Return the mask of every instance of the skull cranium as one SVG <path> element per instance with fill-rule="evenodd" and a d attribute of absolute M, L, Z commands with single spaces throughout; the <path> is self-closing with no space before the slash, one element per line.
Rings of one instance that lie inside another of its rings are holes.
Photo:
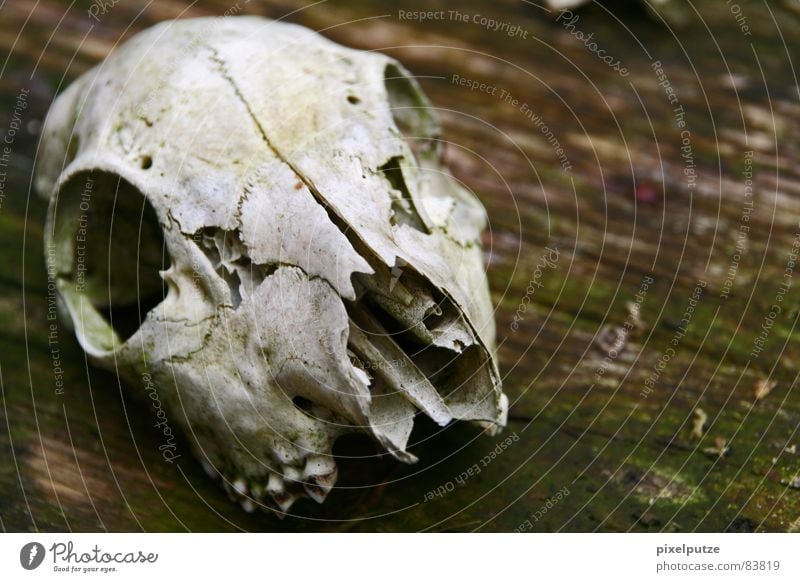
<path fill-rule="evenodd" d="M 416 460 L 406 447 L 418 410 L 442 426 L 454 419 L 478 421 L 488 427 L 504 426 L 506 406 L 493 353 L 494 325 L 479 241 L 486 220 L 481 206 L 442 166 L 438 123 L 418 85 L 396 61 L 384 55 L 344 48 L 302 27 L 253 17 L 167 21 L 135 36 L 56 99 L 44 129 L 36 186 L 51 199 L 46 232 L 50 267 L 80 343 L 94 362 L 141 386 L 140 375 L 150 374 L 169 415 L 184 431 L 205 466 L 223 477 L 247 508 L 270 495 L 283 512 L 304 492 L 321 503 L 337 478 L 331 445 L 340 434 L 363 430 L 400 461 Z M 120 313 L 127 307 L 138 311 L 133 328 L 126 329 Z"/>

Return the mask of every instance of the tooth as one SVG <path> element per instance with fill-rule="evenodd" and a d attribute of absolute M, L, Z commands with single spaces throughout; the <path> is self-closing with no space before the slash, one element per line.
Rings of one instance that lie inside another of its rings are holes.
<path fill-rule="evenodd" d="M 233 490 L 239 495 L 244 497 L 247 493 L 247 485 L 243 479 L 240 478 L 233 482 Z"/>
<path fill-rule="evenodd" d="M 279 474 L 275 473 L 271 473 L 269 477 L 268 482 L 266 489 L 268 493 L 269 493 L 273 496 L 284 492 L 285 488 L 284 480 Z"/>
<path fill-rule="evenodd" d="M 328 475 L 336 472 L 336 464 L 332 456 L 318 455 L 313 455 L 308 457 L 304 468 L 303 477 L 305 478 L 322 475 Z"/>
<path fill-rule="evenodd" d="M 304 489 L 308 495 L 318 503 L 322 503 L 335 484 L 338 474 L 336 465 L 332 456 L 314 455 L 308 458 L 303 474 L 304 485 Z"/>
<path fill-rule="evenodd" d="M 284 466 L 283 471 L 285 480 L 289 481 L 293 481 L 297 482 L 302 480 L 302 475 L 299 469 L 295 467 L 291 466 Z"/>

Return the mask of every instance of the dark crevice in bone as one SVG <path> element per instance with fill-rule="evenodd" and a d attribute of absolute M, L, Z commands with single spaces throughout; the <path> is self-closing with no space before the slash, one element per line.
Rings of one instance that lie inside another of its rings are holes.
<path fill-rule="evenodd" d="M 417 169 L 422 177 L 418 187 L 426 191 L 423 198 L 440 200 L 434 206 L 444 203 L 451 204 L 451 213 L 446 225 L 433 224 L 426 212 L 426 203 L 422 202 L 421 192 L 417 190 L 411 200 L 424 226 L 425 232 L 437 231 L 462 248 L 470 248 L 479 243 L 478 233 L 484 228 L 475 224 L 484 221 L 482 208 L 473 195 L 460 185 L 441 164 L 446 143 L 441 137 L 441 128 L 431 109 L 431 105 L 413 77 L 401 67 L 390 63 L 384 71 L 384 81 L 393 119 L 401 137 L 412 152 Z"/>
<path fill-rule="evenodd" d="M 438 155 L 439 139 L 441 131 L 439 124 L 432 112 L 432 106 L 413 77 L 395 63 L 389 63 L 384 70 L 384 81 L 393 119 L 402 136 L 406 141 L 417 159 Z"/>
<path fill-rule="evenodd" d="M 309 415 L 314 405 L 312 401 L 302 396 L 298 395 L 292 398 L 293 405 L 299 410 Z"/>
<path fill-rule="evenodd" d="M 438 389 L 454 418 L 466 418 L 478 420 L 494 421 L 497 415 L 495 397 L 493 388 L 491 363 L 484 353 L 476 344 L 467 348 L 456 357 L 451 357 L 452 351 L 432 346 L 418 353 L 414 360 Z"/>
<path fill-rule="evenodd" d="M 441 425 L 447 424 L 452 417 L 438 394 L 437 390 L 395 338 L 365 309 L 350 309 L 351 323 L 349 342 L 352 350 L 358 354 L 361 367 L 378 377 L 395 391 L 403 393 L 409 401 Z"/>
<path fill-rule="evenodd" d="M 401 165 L 402 158 L 395 156 L 378 168 L 391 185 L 392 189 L 392 214 L 389 218 L 393 226 L 405 225 L 427 234 L 431 234 L 420 217 L 403 176 Z"/>
<path fill-rule="evenodd" d="M 232 306 L 237 309 L 242 300 L 252 295 L 253 291 L 270 275 L 278 268 L 279 264 L 271 264 L 265 265 L 253 263 L 248 255 L 247 250 L 241 240 L 238 231 L 231 231 L 213 227 L 206 227 L 200 231 L 200 247 L 209 259 L 214 270 L 226 283 L 230 290 Z"/>
<path fill-rule="evenodd" d="M 325 211 L 331 221 L 353 245 L 357 252 L 371 264 L 375 261 L 370 259 L 371 251 L 361 252 L 369 248 L 356 231 L 346 224 L 344 220 L 335 213 L 313 183 L 294 165 L 273 144 L 236 83 L 231 77 L 227 70 L 225 63 L 219 56 L 216 50 L 212 46 L 207 46 L 212 55 L 211 59 L 219 67 L 221 75 L 231 87 L 240 102 L 243 106 L 267 148 L 284 164 L 288 167 L 310 192 L 316 201 Z"/>
<path fill-rule="evenodd" d="M 465 346 L 476 342 L 473 333 L 457 306 L 424 278 L 408 267 L 393 271 L 388 282 L 386 272 L 376 271 L 376 275 L 371 277 L 358 276 L 357 280 L 367 292 L 368 299 L 395 321 L 399 331 L 416 338 L 420 343 L 437 345 L 458 352 Z"/>
<path fill-rule="evenodd" d="M 408 390 L 423 389 L 430 385 L 444 404 L 433 403 L 425 412 L 438 422 L 443 423 L 446 418 L 473 418 L 495 420 L 496 408 L 492 365 L 486 352 L 475 338 L 456 306 L 436 290 L 426 286 L 425 280 L 408 268 L 392 285 L 386 272 L 378 270 L 374 276 L 357 276 L 361 291 L 359 301 L 348 303 L 347 309 L 356 332 L 351 332 L 348 347 L 366 363 L 364 368 L 374 376 L 380 376 L 388 362 L 408 366 L 384 378 L 392 380 L 405 374 L 410 384 L 396 388 L 405 390 L 410 401 L 423 410 L 418 396 Z M 367 336 L 368 346 L 364 345 L 365 338 L 359 338 L 357 332 Z"/>

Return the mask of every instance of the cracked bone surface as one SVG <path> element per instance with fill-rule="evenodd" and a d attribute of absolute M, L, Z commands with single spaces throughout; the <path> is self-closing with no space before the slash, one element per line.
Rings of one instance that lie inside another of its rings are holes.
<path fill-rule="evenodd" d="M 494 357 L 494 322 L 479 240 L 486 221 L 482 205 L 442 167 L 438 120 L 416 82 L 398 62 L 382 54 L 344 48 L 303 27 L 251 16 L 166 21 L 132 38 L 58 96 L 47 117 L 36 179 L 39 191 L 50 199 L 46 236 L 48 269 L 79 342 L 94 363 L 121 375 L 135 392 L 158 397 L 161 440 L 180 427 L 208 473 L 222 478 L 227 492 L 249 510 L 261 505 L 285 511 L 304 494 L 321 503 L 337 480 L 332 444 L 342 434 L 362 431 L 400 461 L 415 462 L 408 440 L 420 412 L 442 426 L 454 420 L 471 420 L 490 430 L 504 426 L 507 406 Z"/>

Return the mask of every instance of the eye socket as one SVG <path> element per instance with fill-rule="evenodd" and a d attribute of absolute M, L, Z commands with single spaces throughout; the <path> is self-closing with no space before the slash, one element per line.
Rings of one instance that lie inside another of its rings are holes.
<path fill-rule="evenodd" d="M 112 351 L 136 332 L 149 311 L 165 299 L 167 288 L 159 273 L 170 265 L 161 227 L 154 209 L 136 188 L 118 175 L 104 172 L 84 172 L 76 175 L 64 185 L 51 204 L 52 239 L 47 250 L 49 275 L 53 277 L 61 295 L 65 301 L 84 347 L 99 352 Z"/>
<path fill-rule="evenodd" d="M 425 142 L 439 137 L 441 132 L 438 121 L 432 112 L 432 105 L 421 89 L 416 80 L 404 69 L 398 65 L 389 63 L 384 70 L 384 81 L 392 116 L 397 127 L 403 136 L 412 146 L 416 142 Z"/>

